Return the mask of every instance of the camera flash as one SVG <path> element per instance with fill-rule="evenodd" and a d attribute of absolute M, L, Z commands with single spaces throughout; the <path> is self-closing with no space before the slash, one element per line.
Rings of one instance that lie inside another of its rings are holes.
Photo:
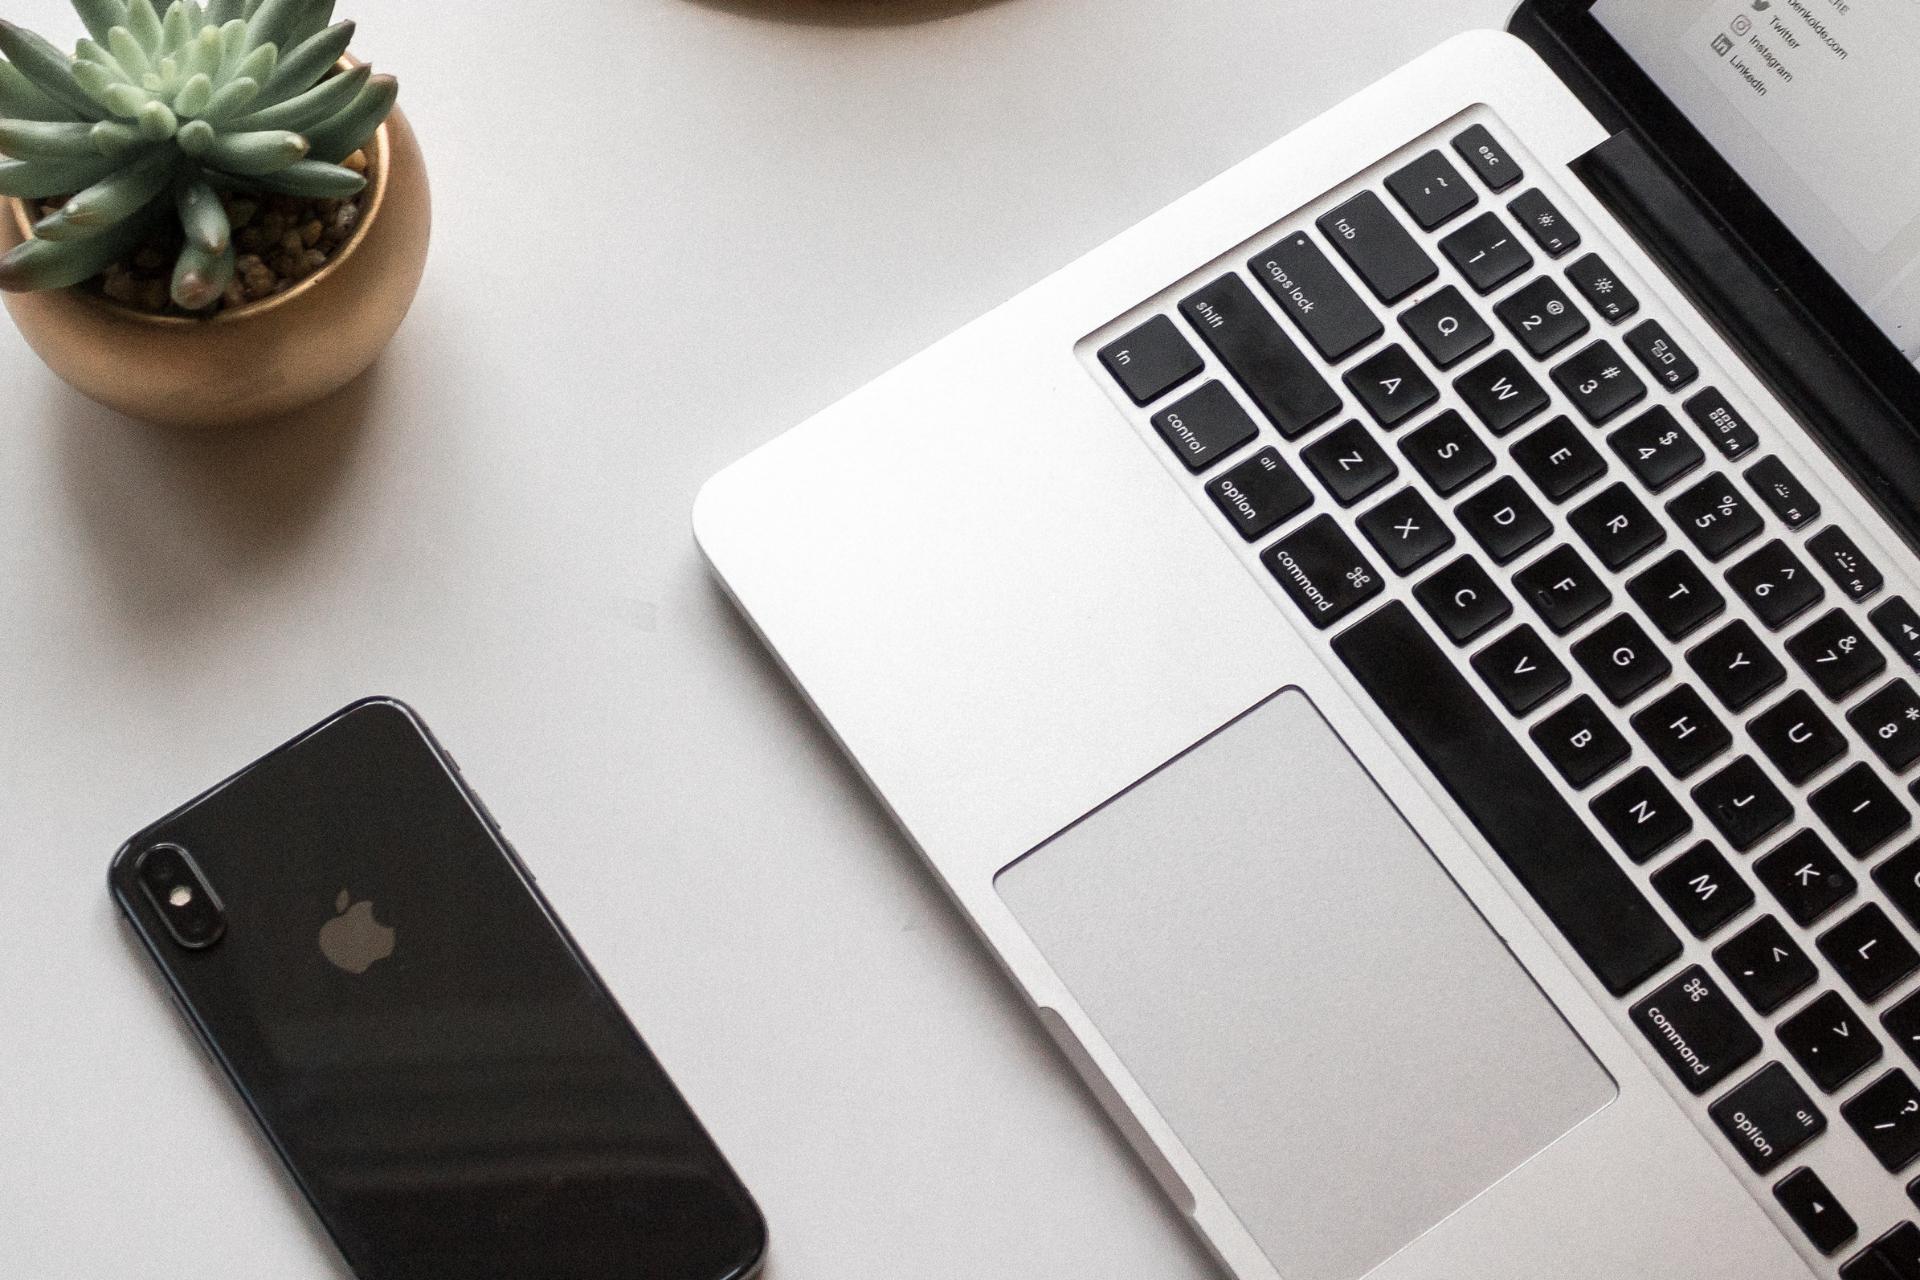
<path fill-rule="evenodd" d="M 172 889 L 168 896 L 169 904 L 175 908 L 184 908 L 193 901 L 194 893 L 191 887 L 186 885 L 179 885 Z"/>

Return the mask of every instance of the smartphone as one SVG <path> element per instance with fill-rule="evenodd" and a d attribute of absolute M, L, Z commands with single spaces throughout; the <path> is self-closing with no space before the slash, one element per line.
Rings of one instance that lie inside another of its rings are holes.
<path fill-rule="evenodd" d="M 568 933 L 454 762 L 409 707 L 388 698 L 353 704 L 137 834 L 113 858 L 109 888 L 204 1046 L 221 1066 L 359 1280 L 734 1280 L 755 1274 L 766 1249 L 766 1226 L 754 1202 Z"/>

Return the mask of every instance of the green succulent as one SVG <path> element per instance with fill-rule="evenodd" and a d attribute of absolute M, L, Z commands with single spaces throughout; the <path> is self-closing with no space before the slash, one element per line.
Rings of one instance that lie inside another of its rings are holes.
<path fill-rule="evenodd" d="M 330 25 L 335 0 L 175 0 L 162 14 L 151 0 L 72 0 L 89 34 L 71 58 L 35 34 L 0 20 L 0 154 L 0 195 L 33 199 L 72 196 L 63 206 L 37 223 L 34 237 L 0 259 L 0 289 L 20 291 L 66 287 L 91 278 L 141 244 L 171 212 L 186 238 L 173 274 L 172 297 L 181 308 L 201 311 L 218 301 L 234 276 L 236 256 L 221 192 L 243 190 L 311 197 L 347 197 L 363 189 L 365 178 L 340 163 L 369 140 L 394 107 L 398 82 L 362 67 L 330 75 L 355 33 L 351 21 Z"/>

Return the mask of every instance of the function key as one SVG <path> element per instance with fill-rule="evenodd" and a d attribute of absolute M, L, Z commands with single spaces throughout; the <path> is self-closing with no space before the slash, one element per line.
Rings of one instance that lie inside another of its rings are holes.
<path fill-rule="evenodd" d="M 1363 192 L 1317 220 L 1319 229 L 1383 302 L 1396 303 L 1439 274 L 1436 266 L 1375 193 Z"/>
<path fill-rule="evenodd" d="M 1900 1172 L 1920 1157 L 1920 1092 L 1904 1071 L 1897 1069 L 1888 1072 L 1841 1107 L 1842 1114 L 1888 1172 Z M 1920 1233 L 1916 1233 L 1913 1262 L 1920 1266 Z"/>
<path fill-rule="evenodd" d="M 1197 473 L 1253 440 L 1257 433 L 1257 426 L 1224 385 L 1211 380 L 1151 418 L 1153 427 L 1189 471 Z"/>
<path fill-rule="evenodd" d="M 1403 347 L 1394 345 L 1383 349 L 1350 370 L 1345 377 L 1346 384 L 1374 418 L 1384 427 L 1391 429 L 1432 404 L 1439 396 L 1438 390 Z"/>
<path fill-rule="evenodd" d="M 1590 254 L 1569 265 L 1565 274 L 1588 304 L 1602 319 L 1616 323 L 1629 317 L 1639 310 L 1638 300 L 1621 280 L 1597 255 Z"/>
<path fill-rule="evenodd" d="M 1825 1130 L 1828 1124 L 1814 1103 L 1783 1065 L 1772 1062 L 1712 1105 L 1709 1115 L 1755 1173 L 1767 1174 Z"/>
<path fill-rule="evenodd" d="M 1693 798 L 1735 851 L 1745 853 L 1793 818 L 1793 807 L 1752 758 L 1742 756 L 1693 789 Z"/>
<path fill-rule="evenodd" d="M 1886 659 L 1845 612 L 1837 609 L 1829 612 L 1786 642 L 1785 649 L 1829 698 L 1839 700 L 1885 670 Z"/>
<path fill-rule="evenodd" d="M 1915 928 L 1920 928 L 1920 843 L 1910 844 L 1881 863 L 1873 872 L 1873 878 L 1894 905 Z M 1916 1049 L 1909 1049 L 1920 1062 L 1920 1041 L 1915 1041 Z M 1915 1003 L 1916 1021 L 1920 1021 L 1920 997 Z"/>
<path fill-rule="evenodd" d="M 1880 572 L 1845 532 L 1836 526 L 1831 526 L 1807 540 L 1807 551 L 1849 599 L 1859 601 L 1870 597 L 1883 587 L 1884 579 Z"/>
<path fill-rule="evenodd" d="M 1747 480 L 1762 500 L 1786 526 L 1797 530 L 1817 518 L 1821 512 L 1819 504 L 1778 457 L 1769 456 L 1754 464 L 1746 473 Z"/>
<path fill-rule="evenodd" d="M 1339 410 L 1340 398 L 1301 353 L 1240 277 L 1229 273 L 1182 300 L 1179 309 L 1261 409 L 1268 415 L 1283 438 L 1294 439 Z"/>
<path fill-rule="evenodd" d="M 1759 533 L 1763 527 L 1762 517 L 1725 477 L 1715 475 L 1700 481 L 1667 504 L 1667 512 L 1708 559 L 1717 561 Z"/>
<path fill-rule="evenodd" d="M 1214 502 L 1245 540 L 1253 542 L 1310 506 L 1313 500 L 1311 493 L 1274 448 L 1264 448 L 1246 461 L 1225 472 L 1207 487 Z"/>
<path fill-rule="evenodd" d="M 1687 652 L 1688 662 L 1702 681 L 1729 710 L 1739 712 L 1785 680 L 1786 670 L 1744 621 L 1733 621 Z"/>
<path fill-rule="evenodd" d="M 1616 705 L 1624 705 L 1671 673 L 1671 665 L 1660 645 L 1654 642 L 1630 615 L 1620 614 L 1593 631 L 1572 647 L 1572 656 L 1588 673 L 1605 696 Z"/>
<path fill-rule="evenodd" d="M 1515 588 L 1556 634 L 1565 634 L 1608 605 L 1613 594 L 1572 547 L 1562 545 L 1514 575 Z"/>
<path fill-rule="evenodd" d="M 1511 615 L 1512 605 L 1481 566 L 1469 556 L 1463 556 L 1438 571 L 1415 588 L 1414 596 L 1434 618 L 1449 638 L 1457 644 L 1473 639 Z"/>
<path fill-rule="evenodd" d="M 1447 410 L 1400 441 L 1401 452 L 1418 473 L 1443 497 L 1456 493 L 1492 468 L 1495 460 L 1484 443 L 1456 411 Z"/>
<path fill-rule="evenodd" d="M 1768 628 L 1776 630 L 1818 602 L 1824 593 L 1818 581 L 1782 541 L 1775 539 L 1728 569 L 1726 573 L 1728 583 Z"/>
<path fill-rule="evenodd" d="M 1659 697 L 1632 718 L 1633 727 L 1668 771 L 1678 778 L 1688 777 L 1732 745 L 1731 734 L 1691 685 L 1680 685 Z"/>
<path fill-rule="evenodd" d="M 1477 292 L 1486 295 L 1532 266 L 1533 258 L 1497 214 L 1488 211 L 1446 237 L 1440 243 L 1441 250 Z"/>
<path fill-rule="evenodd" d="M 1696 937 L 1705 939 L 1756 901 L 1751 889 L 1710 841 L 1702 841 L 1677 856 L 1651 876 L 1651 883 L 1686 928 Z"/>
<path fill-rule="evenodd" d="M 1755 874 L 1793 920 L 1804 928 L 1856 893 L 1858 881 L 1841 863 L 1817 833 L 1808 828 L 1787 839 L 1754 863 Z"/>
<path fill-rule="evenodd" d="M 1920 967 L 1920 953 L 1910 944 L 1879 905 L 1869 902 L 1816 939 L 1818 948 L 1857 996 L 1870 1004 Z"/>
<path fill-rule="evenodd" d="M 1544 193 L 1537 189 L 1530 189 L 1514 199 L 1509 205 L 1509 213 L 1528 233 L 1542 250 L 1551 257 L 1559 257 L 1577 247 L 1581 242 L 1580 234 L 1560 213 Z"/>
<path fill-rule="evenodd" d="M 1822 1092 L 1832 1093 L 1882 1057 L 1884 1050 L 1866 1024 L 1837 992 L 1827 991 L 1779 1026 L 1779 1037 L 1792 1055 Z"/>
<path fill-rule="evenodd" d="M 1748 723 L 1748 733 L 1762 752 L 1792 785 L 1800 786 L 1847 753 L 1847 740 L 1806 692 L 1797 690 Z"/>
<path fill-rule="evenodd" d="M 1625 739 L 1590 697 L 1582 695 L 1538 723 L 1531 732 L 1532 739 L 1571 786 L 1584 788 L 1617 765 L 1631 753 Z"/>
<path fill-rule="evenodd" d="M 1167 316 L 1155 316 L 1098 351 L 1098 358 L 1136 404 L 1144 406 L 1178 385 L 1197 375 L 1203 368 L 1203 361 Z"/>
<path fill-rule="evenodd" d="M 1623 342 L 1641 362 L 1658 384 L 1668 390 L 1678 390 L 1698 379 L 1699 369 L 1656 320 L 1649 319 L 1627 331 L 1623 337 Z"/>
<path fill-rule="evenodd" d="M 1774 916 L 1762 916 L 1713 952 L 1716 962 L 1742 996 L 1763 1016 L 1771 1013 L 1818 980 L 1815 965 Z"/>
<path fill-rule="evenodd" d="M 1631 1019 L 1688 1090 L 1697 1095 L 1711 1090 L 1760 1052 L 1762 1042 L 1717 982 L 1701 965 L 1687 967 L 1631 1009 Z"/>
<path fill-rule="evenodd" d="M 1476 416 L 1497 436 L 1507 434 L 1549 406 L 1550 398 L 1513 352 L 1502 351 L 1454 379 L 1454 388 Z"/>
<path fill-rule="evenodd" d="M 1570 674 L 1551 649 L 1531 627 L 1523 624 L 1473 657 L 1472 665 L 1511 714 L 1523 717 L 1570 684 Z"/>
<path fill-rule="evenodd" d="M 1644 382 L 1624 364 L 1611 344 L 1601 341 L 1591 345 L 1551 371 L 1554 381 L 1592 424 L 1605 423 L 1644 398 L 1648 392 Z"/>
<path fill-rule="evenodd" d="M 1869 613 L 1869 619 L 1886 643 L 1914 670 L 1920 671 L 1920 614 L 1902 597 L 1896 596 L 1887 600 Z"/>
<path fill-rule="evenodd" d="M 1568 521 L 1606 568 L 1617 571 L 1665 540 L 1665 530 L 1623 483 L 1616 483 L 1568 514 Z"/>
<path fill-rule="evenodd" d="M 1524 286 L 1494 308 L 1496 315 L 1535 358 L 1545 358 L 1589 332 L 1589 322 L 1551 277 L 1543 276 Z"/>
<path fill-rule="evenodd" d="M 1775 1198 L 1817 1251 L 1829 1257 L 1858 1234 L 1855 1221 L 1810 1168 L 1802 1167 L 1781 1180 L 1772 1190 Z"/>
<path fill-rule="evenodd" d="M 1812 794 L 1809 801 L 1816 815 L 1847 852 L 1857 859 L 1863 859 L 1910 826 L 1912 819 L 1905 807 L 1866 764 L 1858 762 Z"/>
<path fill-rule="evenodd" d="M 1434 363 L 1442 369 L 1449 368 L 1493 340 L 1493 332 L 1456 287 L 1448 285 L 1400 316 L 1400 324 Z"/>
<path fill-rule="evenodd" d="M 1351 421 L 1319 439 L 1302 451 L 1301 458 L 1342 506 L 1350 506 L 1396 477 L 1398 469 L 1374 435 L 1356 421 Z"/>
<path fill-rule="evenodd" d="M 1454 535 L 1417 490 L 1410 487 L 1401 490 L 1359 518 L 1358 527 L 1395 571 L 1404 575 L 1454 545 Z"/>
<path fill-rule="evenodd" d="M 1758 434 L 1733 407 L 1722 393 L 1710 387 L 1685 400 L 1685 409 L 1706 437 L 1729 460 L 1740 458 L 1758 447 Z"/>
<path fill-rule="evenodd" d="M 1476 204 L 1479 197 L 1453 166 L 1438 150 L 1431 150 L 1389 176 L 1385 184 L 1405 210 L 1423 230 L 1432 230 Z"/>
<path fill-rule="evenodd" d="M 1847 715 L 1848 721 L 1881 761 L 1894 773 L 1905 772 L 1920 756 L 1920 699 L 1906 680 L 1896 680 L 1863 701 Z"/>
<path fill-rule="evenodd" d="M 1249 261 L 1249 270 L 1326 360 L 1336 362 L 1381 336 L 1383 324 L 1306 234 L 1297 232 Z"/>
<path fill-rule="evenodd" d="M 1659 492 L 1703 463 L 1705 455 L 1691 435 L 1684 430 L 1666 407 L 1661 405 L 1650 409 L 1608 436 L 1608 444 L 1640 482 L 1653 492 Z"/>
<path fill-rule="evenodd" d="M 1566 415 L 1559 415 L 1513 445 L 1510 452 L 1514 460 L 1541 491 L 1552 501 L 1562 501 L 1599 479 L 1606 471 L 1606 464 L 1588 440 Z"/>
<path fill-rule="evenodd" d="M 1261 558 L 1286 593 L 1316 628 L 1326 629 L 1381 592 L 1383 586 L 1380 576 L 1330 516 L 1321 515 L 1264 551 Z"/>
<path fill-rule="evenodd" d="M 1642 767 L 1596 797 L 1590 808 L 1600 823 L 1635 863 L 1643 863 L 1692 829 L 1692 818 L 1651 769 Z"/>
<path fill-rule="evenodd" d="M 1503 475 L 1455 507 L 1456 518 L 1497 564 L 1506 564 L 1546 537 L 1552 530 L 1551 523 L 1529 496 L 1518 479 Z"/>
<path fill-rule="evenodd" d="M 1675 550 L 1630 580 L 1627 585 L 1628 593 L 1667 639 L 1678 640 L 1720 613 L 1724 607 L 1724 598 L 1685 552 Z"/>
<path fill-rule="evenodd" d="M 1453 139 L 1452 146 L 1457 153 L 1491 190 L 1502 191 L 1522 178 L 1522 171 L 1504 148 L 1484 125 L 1473 125 Z"/>

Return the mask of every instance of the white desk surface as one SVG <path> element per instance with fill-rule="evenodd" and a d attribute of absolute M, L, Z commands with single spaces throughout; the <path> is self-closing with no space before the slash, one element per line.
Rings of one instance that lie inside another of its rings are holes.
<path fill-rule="evenodd" d="M 139 826 L 358 694 L 392 693 L 421 708 L 514 837 L 560 911 L 760 1199 L 773 1228 L 768 1280 L 1179 1280 L 1213 1274 L 1001 976 L 708 578 L 689 535 L 688 508 L 703 477 L 1456 30 L 1503 23 L 1510 0 L 707 0 L 445 5 L 359 0 L 360 52 L 399 75 L 435 181 L 434 254 L 414 313 L 374 373 L 316 412 L 241 435 L 174 436 L 118 419 L 63 388 L 0 321 L 0 1021 L 0 1270 L 34 1280 L 337 1276 L 345 1274 L 123 937 L 103 887 L 106 859 Z M 6 16 L 69 43 L 80 26 L 60 0 L 10 0 Z"/>

